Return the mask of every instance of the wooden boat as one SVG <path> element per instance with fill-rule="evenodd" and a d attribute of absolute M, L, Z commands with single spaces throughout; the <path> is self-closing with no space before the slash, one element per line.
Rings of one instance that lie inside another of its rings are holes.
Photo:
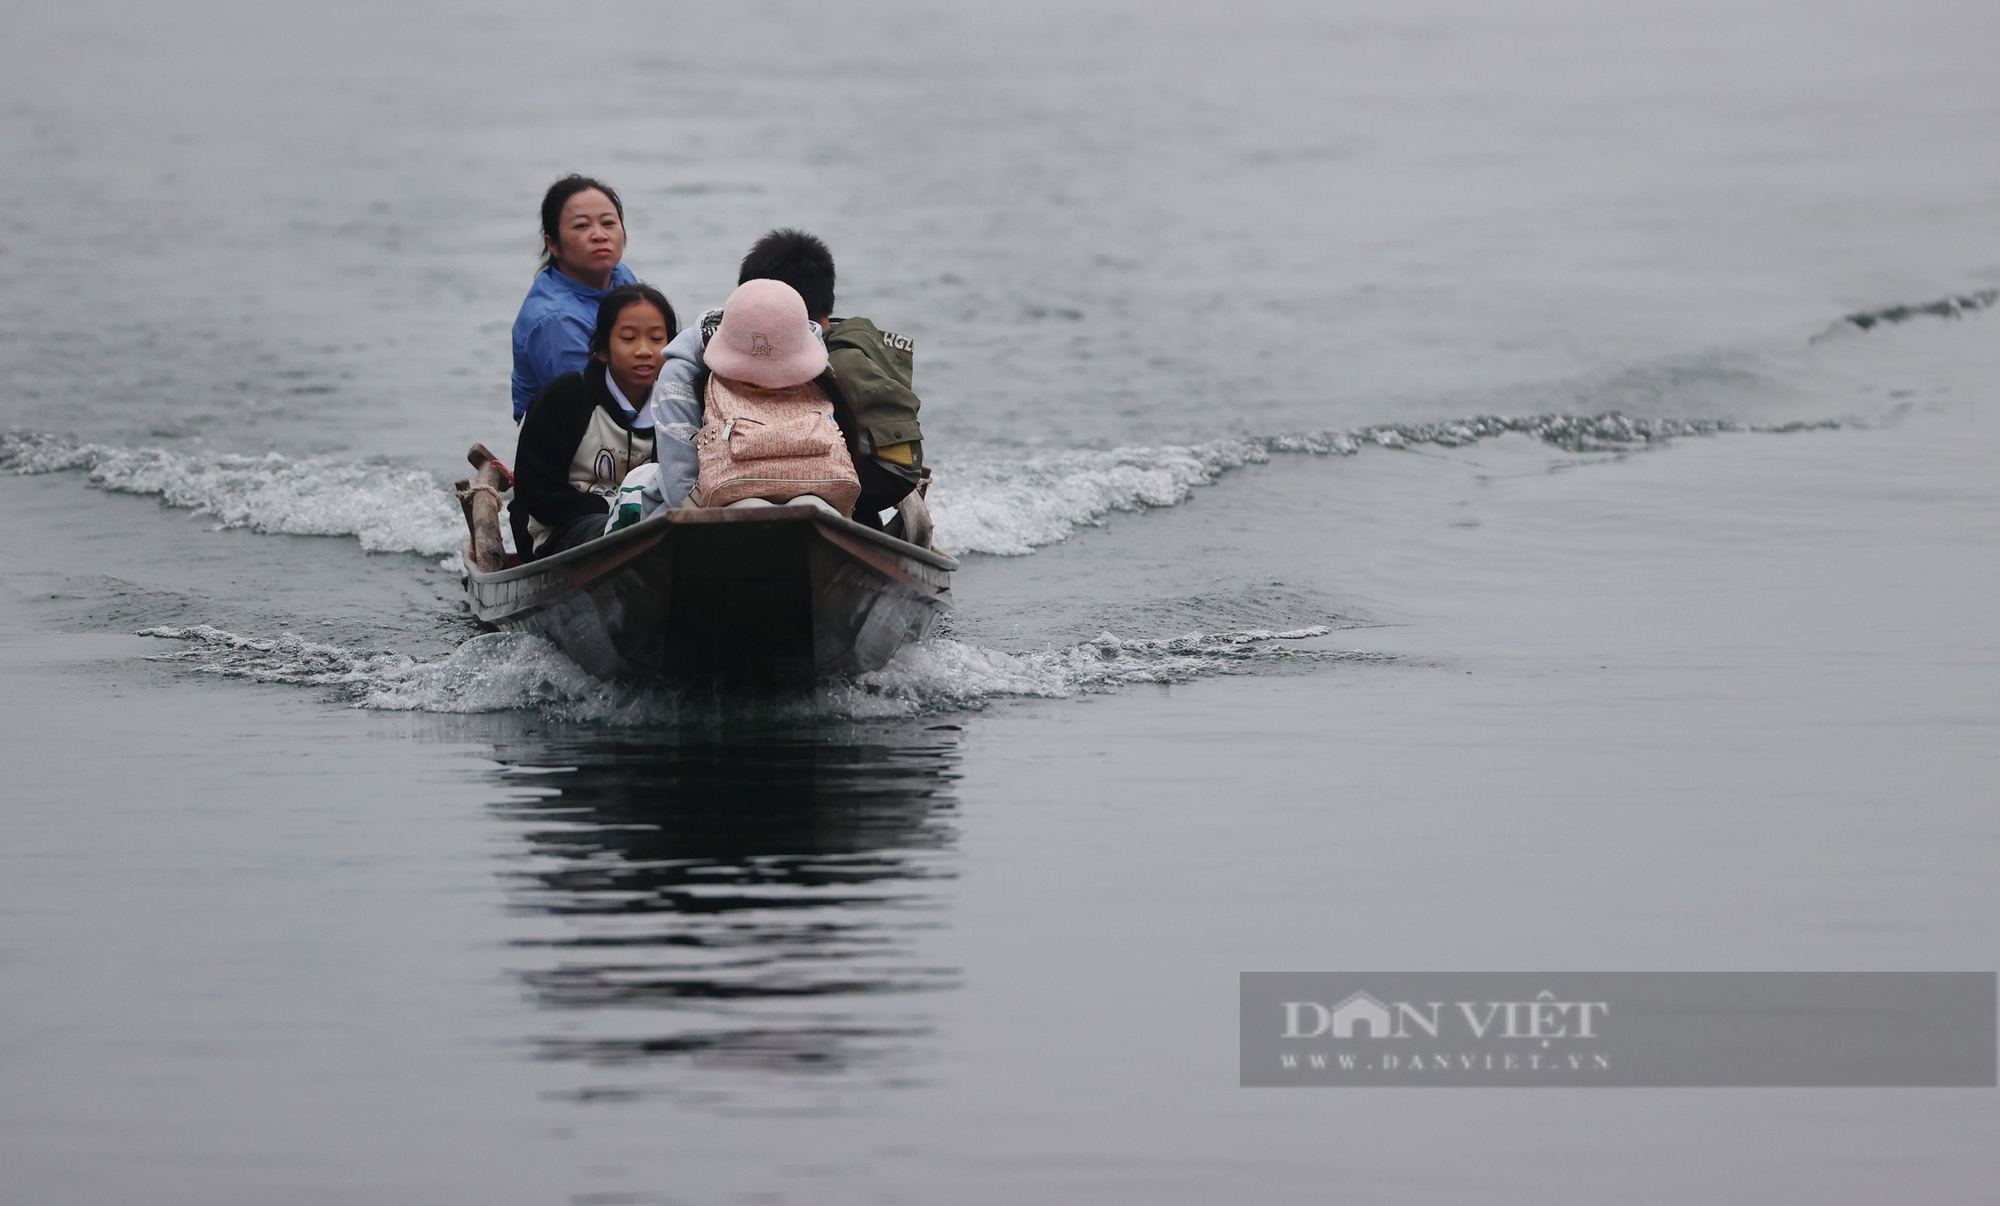
<path fill-rule="evenodd" d="M 756 687 L 794 686 L 881 668 L 903 644 L 923 637 L 949 606 L 954 559 L 809 505 L 743 509 L 675 509 L 589 543 L 522 566 L 468 574 L 465 586 L 473 611 L 484 623 L 543 635 L 591 673 L 603 679 L 713 681 Z"/>

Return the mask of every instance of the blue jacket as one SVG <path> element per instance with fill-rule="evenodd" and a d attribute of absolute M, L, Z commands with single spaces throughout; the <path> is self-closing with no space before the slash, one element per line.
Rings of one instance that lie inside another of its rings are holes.
<path fill-rule="evenodd" d="M 520 423 L 532 399 L 543 387 L 563 373 L 581 371 L 589 361 L 589 343 L 594 330 L 599 305 L 608 290 L 598 290 L 574 281 L 551 267 L 541 271 L 523 303 L 512 330 L 513 368 L 512 380 L 513 418 Z M 614 288 L 635 282 L 637 277 L 622 263 L 613 270 L 610 286 Z"/>

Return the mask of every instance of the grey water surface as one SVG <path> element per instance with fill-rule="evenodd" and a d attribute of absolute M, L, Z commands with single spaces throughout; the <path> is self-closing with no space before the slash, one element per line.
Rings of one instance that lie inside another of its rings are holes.
<path fill-rule="evenodd" d="M 1260 1090 L 1238 1087 L 1237 978 L 1244 971 L 1990 971 L 2000 965 L 2000 473 L 2000 156 L 2000 12 L 1977 4 L 808 4 L 13 5 L 0 38 L 0 1087 L 0 1203 L 432 1203 L 1989 1202 L 2000 1170 L 2000 1099 L 1983 1089 Z M 774 702 L 599 684 L 537 641 L 480 631 L 459 604 L 454 479 L 470 441 L 509 447 L 507 329 L 535 268 L 534 205 L 549 180 L 579 169 L 623 190 L 633 266 L 689 316 L 725 297 L 747 243 L 780 223 L 820 232 L 840 259 L 840 307 L 914 338 L 941 542 L 964 558 L 950 627 L 865 679 Z"/>

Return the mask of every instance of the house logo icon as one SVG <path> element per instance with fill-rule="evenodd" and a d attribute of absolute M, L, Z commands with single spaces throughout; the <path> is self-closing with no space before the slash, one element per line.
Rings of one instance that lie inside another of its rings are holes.
<path fill-rule="evenodd" d="M 1357 1024 L 1365 1026 L 1367 1037 L 1377 1039 L 1393 1037 L 1392 1012 L 1381 1002 L 1365 992 L 1356 992 L 1345 999 L 1331 1011 L 1331 1033 L 1334 1038 L 1354 1038 Z"/>

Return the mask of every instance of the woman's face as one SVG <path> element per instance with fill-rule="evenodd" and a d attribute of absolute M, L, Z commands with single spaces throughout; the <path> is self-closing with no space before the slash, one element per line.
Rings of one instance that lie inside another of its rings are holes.
<path fill-rule="evenodd" d="M 637 301 L 625 307 L 617 317 L 603 358 L 628 401 L 640 406 L 648 398 L 663 362 L 663 355 L 670 338 L 665 317 L 651 302 Z"/>
<path fill-rule="evenodd" d="M 551 247 L 558 268 L 574 278 L 607 277 L 622 260 L 625 247 L 625 231 L 616 206 L 605 193 L 597 189 L 585 189 L 571 196 L 564 204 L 557 225 L 558 234 Z"/>

